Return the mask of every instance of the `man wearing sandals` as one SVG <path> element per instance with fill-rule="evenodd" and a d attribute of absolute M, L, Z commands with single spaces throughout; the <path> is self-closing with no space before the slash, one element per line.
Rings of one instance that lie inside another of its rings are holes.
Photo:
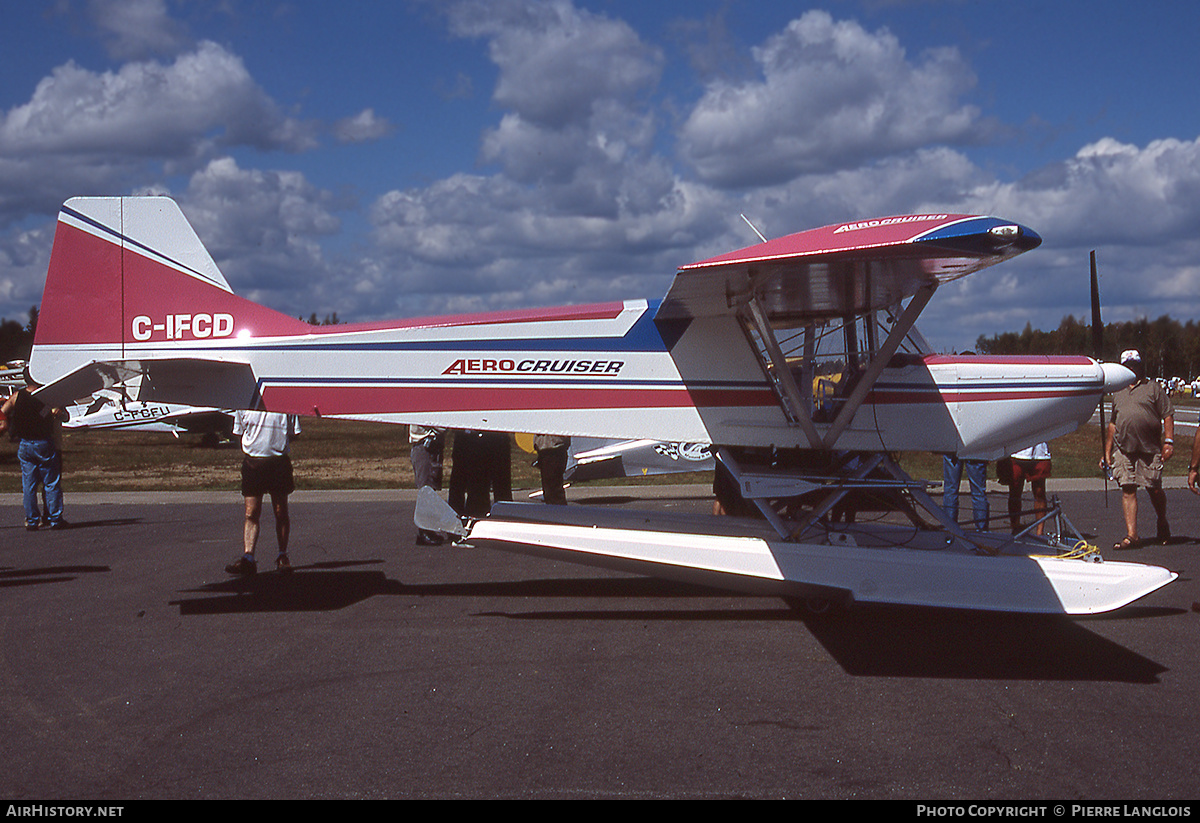
<path fill-rule="evenodd" d="M 1173 407 L 1165 389 L 1157 381 L 1147 379 L 1139 351 L 1127 350 L 1121 354 L 1121 364 L 1132 370 L 1137 378 L 1132 385 L 1113 395 L 1112 414 L 1104 438 L 1104 457 L 1122 491 L 1122 504 L 1127 536 L 1114 548 L 1127 548 L 1138 544 L 1136 489 L 1140 486 L 1145 489 L 1157 516 L 1157 539 L 1165 543 L 1171 536 L 1166 514 L 1166 498 L 1161 482 L 1163 465 L 1174 453 L 1173 428 Z"/>

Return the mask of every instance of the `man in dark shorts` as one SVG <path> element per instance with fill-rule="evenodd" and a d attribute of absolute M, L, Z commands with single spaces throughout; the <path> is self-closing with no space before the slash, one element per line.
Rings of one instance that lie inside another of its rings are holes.
<path fill-rule="evenodd" d="M 241 437 L 243 454 L 241 490 L 245 501 L 244 549 L 241 557 L 226 567 L 227 573 L 241 575 L 254 574 L 257 570 L 255 550 L 259 534 L 263 497 L 271 495 L 279 554 L 276 560 L 276 570 L 288 572 L 292 569 L 288 556 L 290 521 L 287 498 L 294 490 L 293 472 L 289 452 L 290 442 L 301 434 L 297 416 L 257 411 L 237 411 L 234 416 L 233 432 Z"/>
<path fill-rule="evenodd" d="M 1011 530 L 1015 534 L 1021 530 L 1022 498 L 1025 481 L 1030 481 L 1034 504 L 1034 522 L 1045 516 L 1048 509 L 1047 503 L 1046 482 L 1051 473 L 1051 454 L 1048 442 L 1043 442 L 1011 455 L 997 463 L 997 471 L 1000 483 L 1009 486 L 1008 505 Z M 1045 522 L 1036 524 L 1035 533 L 1040 536 L 1044 534 Z"/>

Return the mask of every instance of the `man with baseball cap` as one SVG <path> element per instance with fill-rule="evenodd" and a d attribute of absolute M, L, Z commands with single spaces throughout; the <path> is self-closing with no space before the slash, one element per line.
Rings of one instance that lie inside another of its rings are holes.
<path fill-rule="evenodd" d="M 1132 349 L 1122 352 L 1121 364 L 1135 373 L 1135 383 L 1113 395 L 1112 412 L 1104 438 L 1104 463 L 1112 467 L 1114 478 L 1121 487 L 1126 537 L 1113 548 L 1131 548 L 1139 542 L 1137 522 L 1137 486 L 1145 489 L 1157 515 L 1157 539 L 1165 543 L 1171 536 L 1166 514 L 1166 499 L 1161 480 L 1163 465 L 1174 453 L 1173 426 L 1173 407 L 1165 389 L 1155 380 L 1147 379 L 1140 353 Z"/>

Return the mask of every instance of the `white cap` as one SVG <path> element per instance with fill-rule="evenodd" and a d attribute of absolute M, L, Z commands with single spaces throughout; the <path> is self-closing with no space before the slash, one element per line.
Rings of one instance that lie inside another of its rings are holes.
<path fill-rule="evenodd" d="M 1123 364 L 1132 361 L 1141 361 L 1140 353 L 1137 350 L 1131 349 L 1123 351 L 1120 357 L 1120 363 Z"/>

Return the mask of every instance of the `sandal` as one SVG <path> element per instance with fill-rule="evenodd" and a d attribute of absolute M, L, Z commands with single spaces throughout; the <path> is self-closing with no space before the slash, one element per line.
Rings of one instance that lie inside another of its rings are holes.
<path fill-rule="evenodd" d="M 1136 538 L 1127 537 L 1113 546 L 1114 550 L 1129 549 L 1136 548 L 1138 542 Z"/>

